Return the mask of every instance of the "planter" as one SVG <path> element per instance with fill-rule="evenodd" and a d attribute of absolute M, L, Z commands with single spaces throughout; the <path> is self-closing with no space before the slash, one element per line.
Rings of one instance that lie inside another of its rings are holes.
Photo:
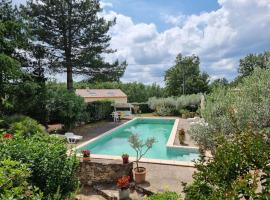
<path fill-rule="evenodd" d="M 137 169 L 137 167 L 133 169 L 135 177 L 135 182 L 137 183 L 141 183 L 145 182 L 146 172 L 146 168 L 142 167 L 138 167 Z"/>
<path fill-rule="evenodd" d="M 85 162 L 90 161 L 90 157 L 83 157 L 83 161 Z"/>
<path fill-rule="evenodd" d="M 130 192 L 129 188 L 125 188 L 127 189 L 120 189 L 119 192 L 119 198 L 120 200 L 124 200 L 129 199 Z"/>
<path fill-rule="evenodd" d="M 127 155 L 126 157 L 122 157 L 123 163 L 124 164 L 128 164 L 129 162 L 129 157 Z"/>

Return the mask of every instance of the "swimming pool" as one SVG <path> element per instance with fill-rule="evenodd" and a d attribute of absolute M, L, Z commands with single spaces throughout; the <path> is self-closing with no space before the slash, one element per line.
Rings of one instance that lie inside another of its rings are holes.
<path fill-rule="evenodd" d="M 199 153 L 197 148 L 181 147 L 174 146 L 173 143 L 175 136 L 178 124 L 177 119 L 149 118 L 136 118 L 102 135 L 89 141 L 86 143 L 77 147 L 78 151 L 88 149 L 97 157 L 107 155 L 106 158 L 120 156 L 124 153 L 128 153 L 131 157 L 136 156 L 135 152 L 130 146 L 128 140 L 129 136 L 133 133 L 137 133 L 141 139 L 145 140 L 149 137 L 155 137 L 157 141 L 144 157 L 147 158 L 142 161 L 156 161 L 154 162 L 163 161 L 190 161 L 198 159 Z"/>

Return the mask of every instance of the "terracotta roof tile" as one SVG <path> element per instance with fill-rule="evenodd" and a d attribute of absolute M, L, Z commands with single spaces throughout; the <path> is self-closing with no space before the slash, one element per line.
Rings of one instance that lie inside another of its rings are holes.
<path fill-rule="evenodd" d="M 119 89 L 76 89 L 76 94 L 82 97 L 89 97 L 104 98 L 121 97 L 127 97 L 127 95 Z"/>

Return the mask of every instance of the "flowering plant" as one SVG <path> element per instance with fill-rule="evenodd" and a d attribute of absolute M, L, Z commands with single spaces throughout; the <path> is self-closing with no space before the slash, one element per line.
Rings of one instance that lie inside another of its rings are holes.
<path fill-rule="evenodd" d="M 123 155 L 122 153 L 122 158 L 125 158 L 130 156 L 126 153 L 124 153 Z"/>
<path fill-rule="evenodd" d="M 13 137 L 13 135 L 8 133 L 5 133 L 3 136 L 4 139 L 12 139 Z"/>
<path fill-rule="evenodd" d="M 129 186 L 130 176 L 124 176 L 120 178 L 119 178 L 117 182 L 117 186 L 121 189 L 127 189 Z"/>
<path fill-rule="evenodd" d="M 83 157 L 90 157 L 90 155 L 91 151 L 89 150 L 82 150 Z"/>

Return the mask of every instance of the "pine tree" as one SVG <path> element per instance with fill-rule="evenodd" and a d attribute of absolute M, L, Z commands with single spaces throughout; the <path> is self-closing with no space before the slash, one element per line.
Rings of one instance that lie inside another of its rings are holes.
<path fill-rule="evenodd" d="M 8 0 L 0 0 L 0 115 L 2 110 L 5 103 L 5 99 L 8 89 L 9 91 L 10 84 L 20 77 L 21 73 L 20 63 L 21 57 L 17 50 L 24 48 L 27 44 L 27 32 L 25 31 L 25 27 L 19 17 L 17 8 L 12 6 L 12 2 Z"/>
<path fill-rule="evenodd" d="M 126 62 L 120 63 L 117 61 L 111 64 L 104 61 L 103 54 L 116 52 L 108 47 L 111 38 L 108 34 L 109 29 L 115 22 L 115 20 L 107 21 L 102 17 L 100 15 L 101 10 L 99 0 L 30 0 L 24 10 L 25 16 L 26 16 L 35 37 L 39 44 L 42 44 L 46 51 L 47 58 L 50 62 L 49 66 L 57 72 L 67 72 L 67 88 L 72 91 L 73 87 L 73 74 L 78 74 L 83 75 L 91 80 L 104 80 L 118 81 L 125 71 L 126 66 Z"/>

